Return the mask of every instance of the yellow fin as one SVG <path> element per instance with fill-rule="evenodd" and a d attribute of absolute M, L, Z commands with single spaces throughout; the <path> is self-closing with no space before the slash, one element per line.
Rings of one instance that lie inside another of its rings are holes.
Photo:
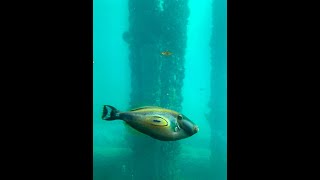
<path fill-rule="evenodd" d="M 144 109 L 151 109 L 155 108 L 162 109 L 166 109 L 158 106 L 141 106 L 143 107 L 134 108 L 129 111 L 134 111 Z"/>

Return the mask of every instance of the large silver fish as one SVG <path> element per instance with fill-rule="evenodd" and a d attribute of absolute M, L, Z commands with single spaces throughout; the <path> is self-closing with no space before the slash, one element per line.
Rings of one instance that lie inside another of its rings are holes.
<path fill-rule="evenodd" d="M 125 112 L 121 112 L 113 106 L 108 105 L 104 105 L 103 109 L 102 118 L 104 120 L 110 121 L 113 120 L 123 120 L 129 125 L 136 130 L 149 136 L 162 141 L 174 141 L 186 138 L 192 136 L 198 132 L 199 130 L 198 126 L 189 119 L 184 115 L 175 111 L 155 106 L 147 106 L 138 108 Z"/>

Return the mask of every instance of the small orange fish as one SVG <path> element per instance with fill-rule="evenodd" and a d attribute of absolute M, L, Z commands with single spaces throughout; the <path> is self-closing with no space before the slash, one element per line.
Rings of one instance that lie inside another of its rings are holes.
<path fill-rule="evenodd" d="M 173 53 L 168 51 L 164 51 L 160 53 L 165 56 L 169 56 L 173 54 Z"/>

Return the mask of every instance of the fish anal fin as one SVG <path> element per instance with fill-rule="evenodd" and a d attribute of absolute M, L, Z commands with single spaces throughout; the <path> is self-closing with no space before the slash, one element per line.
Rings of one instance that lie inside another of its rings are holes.
<path fill-rule="evenodd" d="M 128 123 L 124 121 L 124 127 L 127 131 L 129 134 L 134 135 L 138 135 L 139 136 L 144 134 L 140 132 L 139 131 L 131 127 Z"/>

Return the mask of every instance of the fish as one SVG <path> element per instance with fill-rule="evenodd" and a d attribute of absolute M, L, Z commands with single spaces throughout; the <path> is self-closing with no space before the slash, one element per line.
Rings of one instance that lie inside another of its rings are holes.
<path fill-rule="evenodd" d="M 165 56 L 169 56 L 173 54 L 173 53 L 168 51 L 164 51 L 160 53 Z"/>
<path fill-rule="evenodd" d="M 114 107 L 110 105 L 103 105 L 102 120 L 110 121 L 117 120 L 122 120 L 128 125 L 139 132 L 148 136 L 155 139 L 162 141 L 175 141 L 187 138 L 192 136 L 197 133 L 198 133 L 199 129 L 198 125 L 197 125 L 187 117 L 185 115 L 170 109 L 168 109 L 156 106 L 145 106 L 137 108 L 132 109 L 128 111 L 121 111 Z"/>

